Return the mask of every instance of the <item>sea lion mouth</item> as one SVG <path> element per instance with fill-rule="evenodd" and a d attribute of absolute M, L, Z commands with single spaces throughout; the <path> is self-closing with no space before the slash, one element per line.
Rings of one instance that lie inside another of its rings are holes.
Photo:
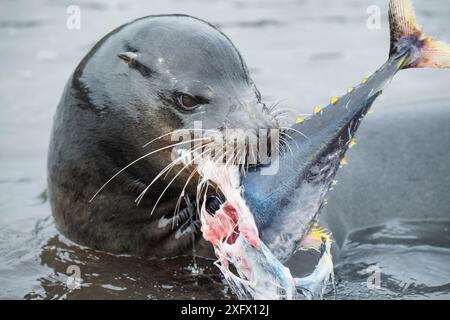
<path fill-rule="evenodd" d="M 207 196 L 205 203 L 205 208 L 209 214 L 214 215 L 215 215 L 217 211 L 219 211 L 222 205 L 226 202 L 226 198 L 225 197 L 220 190 L 218 190 L 214 192 Z"/>

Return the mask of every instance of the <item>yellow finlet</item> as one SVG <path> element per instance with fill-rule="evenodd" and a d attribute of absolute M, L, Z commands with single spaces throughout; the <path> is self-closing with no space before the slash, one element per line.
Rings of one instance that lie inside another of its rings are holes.
<path fill-rule="evenodd" d="M 333 179 L 331 181 L 331 186 L 333 186 L 337 185 L 338 181 L 339 180 Z"/>
<path fill-rule="evenodd" d="M 348 146 L 348 148 L 352 148 L 355 144 L 356 146 L 356 142 L 355 138 L 353 138 L 349 141 Z"/>
<path fill-rule="evenodd" d="M 397 67 L 400 68 L 402 68 L 403 67 L 407 57 L 405 56 L 401 58 L 399 62 Z"/>
<path fill-rule="evenodd" d="M 347 89 L 347 93 L 349 93 L 353 92 L 354 88 L 355 87 L 350 87 Z"/>
<path fill-rule="evenodd" d="M 298 123 L 302 123 L 306 120 L 305 119 L 300 117 L 298 118 L 297 118 L 295 122 Z"/>
<path fill-rule="evenodd" d="M 361 82 L 363 84 L 367 83 L 368 79 L 369 78 L 363 78 Z"/>
<path fill-rule="evenodd" d="M 332 104 L 336 104 L 338 102 L 339 98 L 340 97 L 333 97 L 330 99 L 330 103 Z"/>
<path fill-rule="evenodd" d="M 370 107 L 367 112 L 367 114 L 369 114 L 373 113 L 373 111 L 372 107 Z"/>
<path fill-rule="evenodd" d="M 330 249 L 328 247 L 329 244 L 330 246 L 332 241 L 330 235 L 326 230 L 321 227 L 317 225 L 314 225 L 308 232 L 304 237 L 301 242 L 299 248 L 301 250 L 310 250 L 308 249 L 320 250 L 321 245 L 325 242 L 326 245 L 326 249 Z"/>
<path fill-rule="evenodd" d="M 347 159 L 344 157 L 343 156 L 340 160 L 339 164 L 342 166 L 347 164 Z"/>
<path fill-rule="evenodd" d="M 313 113 L 316 114 L 321 112 L 322 110 L 322 108 L 317 106 L 316 105 L 313 109 Z"/>

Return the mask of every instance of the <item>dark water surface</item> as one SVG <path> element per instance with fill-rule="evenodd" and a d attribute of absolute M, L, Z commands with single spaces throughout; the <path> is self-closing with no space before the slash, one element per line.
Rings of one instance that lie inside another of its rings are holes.
<path fill-rule="evenodd" d="M 313 105 L 325 105 L 330 97 L 344 92 L 347 86 L 357 83 L 383 63 L 388 53 L 387 1 L 379 0 L 364 1 L 358 0 L 286 0 L 281 6 L 278 0 L 232 1 L 174 0 L 134 1 L 95 1 L 18 0 L 14 1 L 0 1 L 0 281 L 0 298 L 91 299 L 137 298 L 142 299 L 176 298 L 193 299 L 233 298 L 211 261 L 188 256 L 163 261 L 111 255 L 75 245 L 56 232 L 46 195 L 46 157 L 51 121 L 64 85 L 73 69 L 98 39 L 121 24 L 145 15 L 167 13 L 184 13 L 197 16 L 220 26 L 240 50 L 265 101 L 269 103 L 278 101 L 300 113 L 309 113 Z M 368 227 L 352 232 L 346 237 L 337 261 L 337 298 L 347 299 L 360 298 L 449 298 L 450 268 L 449 220 L 436 221 L 394 222 L 378 227 Z M 419 99 L 424 102 L 434 100 L 448 101 L 450 77 L 449 71 L 409 70 L 398 75 L 376 106 L 382 110 L 395 110 L 397 105 Z M 450 40 L 448 0 L 416 1 L 418 19 L 428 32 L 438 38 Z M 382 13 L 381 29 L 373 30 L 366 28 L 366 8 L 371 5 L 379 5 Z M 67 6 L 77 4 L 82 12 L 80 30 L 66 29 Z M 67 285 L 72 268 L 80 269 L 81 287 L 77 289 Z M 379 287 L 366 284 L 373 273 L 373 269 L 380 274 Z M 440 216 L 450 217 L 450 209 L 444 200 Z M 384 207 L 383 215 L 395 218 L 395 213 Z M 433 191 L 433 181 L 427 181 L 428 190 Z M 398 201 L 408 202 L 407 195 Z M 434 217 L 424 210 L 423 216 Z"/>
<path fill-rule="evenodd" d="M 234 299 L 233 295 L 223 282 L 222 278 L 210 260 L 188 256 L 162 260 L 150 260 L 129 256 L 119 256 L 93 250 L 79 246 L 57 234 L 51 222 L 51 217 L 37 222 L 31 234 L 9 234 L 15 238 L 1 243 L 14 243 L 5 247 L 0 247 L 1 262 L 0 269 L 2 290 L 0 298 L 55 299 Z M 450 221 L 403 221 L 395 220 L 385 225 L 355 230 L 349 234 L 336 261 L 336 299 L 450 299 Z M 70 276 L 74 276 L 71 266 L 79 267 L 81 278 L 78 287 L 73 287 Z M 334 297 L 330 287 L 325 299 L 333 299 Z"/>
<path fill-rule="evenodd" d="M 342 249 L 339 261 L 336 266 L 336 272 L 338 279 L 337 291 L 339 299 L 450 299 L 450 221 L 403 221 L 395 220 L 385 225 L 372 227 L 354 231 L 349 234 Z"/>

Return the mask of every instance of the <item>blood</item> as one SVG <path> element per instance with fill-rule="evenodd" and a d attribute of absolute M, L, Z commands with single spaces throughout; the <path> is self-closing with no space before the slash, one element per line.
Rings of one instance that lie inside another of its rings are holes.
<path fill-rule="evenodd" d="M 223 212 L 232 220 L 235 226 L 233 231 L 227 239 L 227 243 L 230 244 L 234 244 L 239 235 L 239 227 L 237 224 L 238 220 L 237 213 L 234 207 L 230 206 L 232 205 L 225 204 L 222 208 Z"/>
<path fill-rule="evenodd" d="M 202 229 L 203 237 L 208 241 L 215 245 L 225 241 L 229 244 L 234 244 L 239 235 L 238 218 L 236 210 L 231 205 L 225 204 L 218 210 L 217 210 L 215 214 L 208 217 L 208 223 L 202 225 Z"/>

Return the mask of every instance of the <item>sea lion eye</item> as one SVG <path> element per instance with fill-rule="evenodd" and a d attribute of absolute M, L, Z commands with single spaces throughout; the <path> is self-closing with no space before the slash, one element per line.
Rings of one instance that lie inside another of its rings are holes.
<path fill-rule="evenodd" d="M 179 98 L 179 102 L 184 108 L 189 109 L 191 109 L 195 107 L 199 104 L 199 101 L 194 97 L 190 95 L 186 94 L 180 94 L 178 100 Z"/>

